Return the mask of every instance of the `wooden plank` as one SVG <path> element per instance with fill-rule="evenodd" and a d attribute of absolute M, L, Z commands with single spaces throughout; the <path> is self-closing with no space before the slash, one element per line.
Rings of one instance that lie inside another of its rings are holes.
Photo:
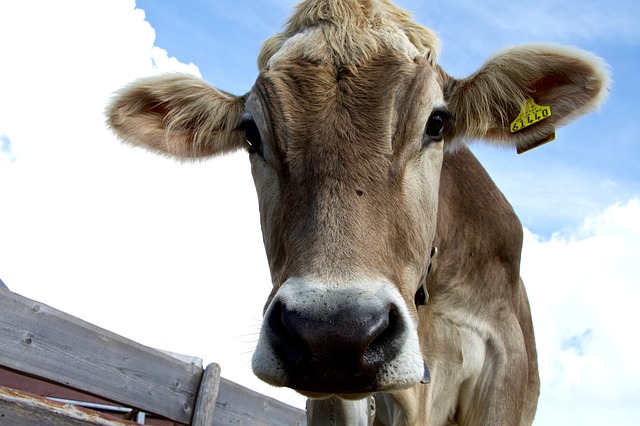
<path fill-rule="evenodd" d="M 292 407 L 274 399 L 245 388 L 222 377 L 220 384 L 213 424 L 218 425 L 238 424 L 259 426 L 306 425 L 306 416 L 305 411 Z"/>
<path fill-rule="evenodd" d="M 45 305 L 0 288 L 0 364 L 8 368 L 49 380 L 135 408 L 162 416 L 181 423 L 190 423 L 203 370 L 198 366 L 178 360 L 173 357 L 120 336 Z"/>
<path fill-rule="evenodd" d="M 216 405 L 221 380 L 220 373 L 221 370 L 219 364 L 209 364 L 204 372 L 197 397 L 192 422 L 192 426 L 209 426 L 213 425 Z"/>
<path fill-rule="evenodd" d="M 54 426 L 84 426 L 89 425 L 112 426 L 135 426 L 135 423 L 79 407 L 50 400 L 26 393 L 6 388 L 0 386 L 0 425 L 23 426 L 39 426 L 43 425 Z"/>

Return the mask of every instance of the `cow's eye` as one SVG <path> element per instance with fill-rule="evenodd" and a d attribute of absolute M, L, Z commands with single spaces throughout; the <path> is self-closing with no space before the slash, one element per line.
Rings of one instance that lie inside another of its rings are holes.
<path fill-rule="evenodd" d="M 262 155 L 262 141 L 259 130 L 254 120 L 250 115 L 246 115 L 243 119 L 239 127 L 239 128 L 245 132 L 246 141 L 248 145 L 248 152 L 252 154 L 256 153 Z"/>
<path fill-rule="evenodd" d="M 425 131 L 425 135 L 429 140 L 431 142 L 435 141 L 436 142 L 442 141 L 445 129 L 447 122 L 453 117 L 449 112 L 442 110 L 435 110 L 431 115 L 428 120 Z"/>

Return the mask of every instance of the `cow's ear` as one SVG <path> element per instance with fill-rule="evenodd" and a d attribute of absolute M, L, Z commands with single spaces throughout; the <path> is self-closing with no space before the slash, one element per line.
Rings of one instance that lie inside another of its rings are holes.
<path fill-rule="evenodd" d="M 169 74 L 137 80 L 119 91 L 107 109 L 107 123 L 121 139 L 132 144 L 185 159 L 215 155 L 239 149 L 246 144 L 243 130 L 238 129 L 245 107 L 244 97 L 234 96 L 216 89 L 200 79 L 186 74 Z"/>
<path fill-rule="evenodd" d="M 457 143 L 481 139 L 507 146 L 515 146 L 519 152 L 529 149 L 547 141 L 555 135 L 555 129 L 597 108 L 607 95 L 610 82 L 608 67 L 600 58 L 580 50 L 550 45 L 525 45 L 503 51 L 489 60 L 475 73 L 468 78 L 457 80 L 443 72 L 444 96 L 450 110 L 456 117 L 446 136 L 453 149 Z"/>

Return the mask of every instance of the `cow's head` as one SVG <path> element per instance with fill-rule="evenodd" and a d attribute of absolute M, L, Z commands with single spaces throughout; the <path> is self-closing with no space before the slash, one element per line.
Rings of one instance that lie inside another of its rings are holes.
<path fill-rule="evenodd" d="M 607 77 L 600 60 L 575 50 L 539 45 L 512 48 L 492 58 L 476 73 L 462 81 L 449 76 L 437 65 L 438 41 L 432 32 L 411 22 L 406 14 L 384 1 L 304 1 L 284 32 L 266 42 L 259 60 L 260 73 L 251 92 L 241 97 L 224 93 L 191 76 L 167 75 L 140 80 L 121 91 L 108 110 L 109 124 L 123 140 L 182 158 L 199 158 L 236 150 L 247 150 L 259 199 L 263 237 L 273 282 L 253 363 L 255 374 L 273 385 L 291 387 L 309 395 L 352 395 L 410 387 L 421 381 L 424 371 L 423 355 L 417 332 L 419 318 L 414 296 L 426 278 L 436 227 L 439 180 L 444 152 L 467 140 L 484 139 L 524 149 L 552 135 L 555 128 L 595 108 L 606 92 Z M 551 109 L 551 117 L 512 134 L 510 126 L 528 98 Z"/>

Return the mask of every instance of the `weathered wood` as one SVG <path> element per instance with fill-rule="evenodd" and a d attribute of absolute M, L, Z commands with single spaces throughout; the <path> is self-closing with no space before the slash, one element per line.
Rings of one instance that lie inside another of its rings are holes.
<path fill-rule="evenodd" d="M 15 426 L 85 426 L 89 425 L 112 426 L 134 426 L 136 423 L 120 419 L 104 414 L 63 403 L 53 401 L 23 392 L 0 387 L 0 425 Z"/>
<path fill-rule="evenodd" d="M 262 426 L 306 425 L 306 416 L 305 411 L 287 405 L 281 402 L 245 388 L 222 377 L 220 384 L 213 425 L 221 425 L 236 424 Z"/>
<path fill-rule="evenodd" d="M 221 379 L 220 374 L 221 370 L 219 364 L 209 364 L 204 372 L 197 397 L 192 422 L 192 426 L 210 426 L 214 424 L 214 417 L 216 405 Z"/>
<path fill-rule="evenodd" d="M 46 379 L 135 408 L 162 416 L 181 423 L 190 423 L 203 370 L 198 366 L 178 360 L 173 357 L 120 336 L 38 302 L 34 301 L 0 288 L 0 364 L 8 368 Z"/>
<path fill-rule="evenodd" d="M 0 366 L 57 383 L 130 407 L 165 417 L 177 422 L 202 426 L 229 424 L 258 425 L 306 425 L 305 412 L 221 378 L 218 364 L 210 364 L 204 372 L 199 364 L 183 361 L 163 352 L 144 346 L 67 314 L 4 289 L 0 289 Z M 41 424 L 60 425 L 111 424 L 107 423 L 88 423 L 86 419 L 60 414 L 56 403 L 49 401 L 25 404 L 5 398 L 0 400 L 0 425 L 8 424 L 17 426 Z M 84 413 L 84 410 L 63 404 L 70 411 Z"/>

